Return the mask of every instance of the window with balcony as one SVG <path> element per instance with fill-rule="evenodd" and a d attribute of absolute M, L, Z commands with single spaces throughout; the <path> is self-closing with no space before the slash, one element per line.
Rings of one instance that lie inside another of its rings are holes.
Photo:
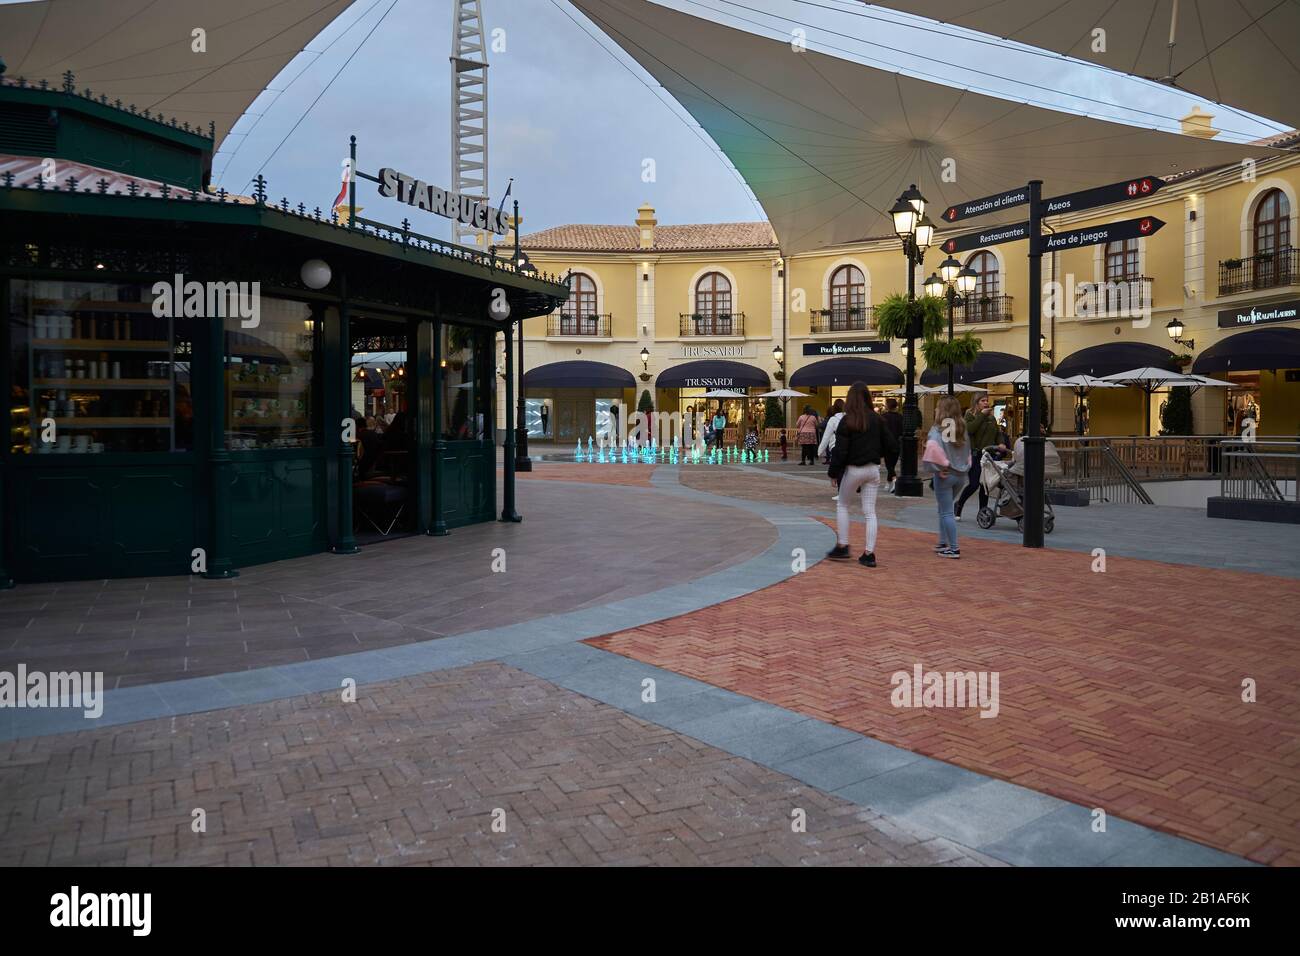
<path fill-rule="evenodd" d="M 978 251 L 968 259 L 966 265 L 977 274 L 975 289 L 966 297 L 957 317 L 960 322 L 969 323 L 1001 322 L 1010 319 L 1010 297 L 1001 294 L 1000 270 L 996 255 L 987 251 Z"/>
<path fill-rule="evenodd" d="M 1290 258 L 1287 254 L 1290 250 L 1290 205 L 1287 196 L 1279 189 L 1273 189 L 1264 194 L 1256 208 L 1253 227 L 1254 285 L 1258 288 L 1287 284 L 1291 279 Z"/>
<path fill-rule="evenodd" d="M 1291 205 L 1289 198 L 1282 190 L 1274 188 L 1264 192 L 1256 203 L 1251 220 L 1250 255 L 1243 258 L 1220 261 L 1219 295 L 1229 295 L 1293 284 L 1300 281 L 1300 251 L 1292 246 Z"/>
<path fill-rule="evenodd" d="M 719 272 L 710 272 L 699 278 L 695 288 L 695 310 L 692 317 L 694 335 L 715 335 L 724 336 L 738 334 L 733 317 L 731 281 Z"/>
<path fill-rule="evenodd" d="M 585 273 L 575 272 L 569 276 L 569 297 L 560 310 L 557 321 L 548 322 L 548 335 L 572 335 L 595 336 L 609 333 L 601 330 L 606 324 L 598 313 L 598 298 L 596 285 L 593 278 Z"/>
<path fill-rule="evenodd" d="M 832 275 L 829 288 L 829 309 L 814 317 L 813 332 L 863 331 L 867 328 L 866 288 L 865 277 L 861 269 L 851 264 L 839 267 Z"/>

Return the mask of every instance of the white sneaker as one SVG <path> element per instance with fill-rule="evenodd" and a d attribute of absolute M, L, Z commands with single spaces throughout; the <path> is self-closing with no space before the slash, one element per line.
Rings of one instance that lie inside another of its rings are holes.
<path fill-rule="evenodd" d="M 960 522 L 962 521 L 962 517 L 958 514 L 954 514 L 954 518 L 956 522 Z"/>
<path fill-rule="evenodd" d="M 831 500 L 837 502 L 839 501 L 839 496 L 838 494 L 831 497 Z"/>

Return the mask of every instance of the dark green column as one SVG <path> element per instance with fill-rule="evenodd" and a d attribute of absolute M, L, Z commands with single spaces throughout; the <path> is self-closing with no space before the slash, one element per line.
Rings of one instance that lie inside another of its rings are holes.
<path fill-rule="evenodd" d="M 14 581 L 7 572 L 5 564 L 6 546 L 6 525 L 5 521 L 7 505 L 4 484 L 6 467 L 0 467 L 0 589 L 9 589 L 14 587 Z M 7 357 L 11 354 L 9 345 L 10 319 L 7 313 L 0 313 L 0 356 L 4 357 L 0 362 L 0 395 L 11 395 Z M 9 286 L 5 280 L 0 279 L 0 305 L 7 306 L 9 299 Z M 12 439 L 6 430 L 4 450 L 0 450 L 0 460 L 10 456 L 9 447 Z M 34 417 L 34 402 L 35 389 L 33 383 L 29 383 L 29 405 L 33 408 L 33 412 L 29 412 L 29 419 Z M 6 429 L 12 428 L 12 414 L 6 405 Z"/>
<path fill-rule="evenodd" d="M 234 481 L 237 467 L 226 446 L 225 422 L 226 418 L 225 331 L 223 320 L 212 318 L 208 324 L 207 352 L 209 424 L 208 446 L 209 476 L 211 483 L 211 522 L 205 576 L 213 580 L 237 577 L 239 573 L 234 567 L 230 552 L 231 528 L 231 512 L 230 489 Z"/>
<path fill-rule="evenodd" d="M 449 534 L 442 508 L 443 465 L 446 445 L 442 426 L 444 387 L 442 361 L 443 324 L 436 320 L 432 325 L 432 343 L 433 347 L 431 364 L 432 398 L 431 422 L 433 439 L 431 476 L 432 520 L 429 533 L 440 536 Z"/>
<path fill-rule="evenodd" d="M 505 411 L 503 478 L 503 507 L 500 520 L 504 522 L 519 522 L 523 520 L 516 510 L 515 443 L 516 429 L 510 426 L 510 416 L 514 406 L 513 381 L 513 355 L 512 324 L 508 318 L 504 325 Z M 495 422 L 495 407 L 493 413 Z"/>
<path fill-rule="evenodd" d="M 408 375 L 413 375 L 407 386 L 411 397 L 417 425 L 416 432 L 415 459 L 417 499 L 417 529 L 427 532 L 431 531 L 433 520 L 433 468 L 434 448 L 433 436 L 438 425 L 434 417 L 433 376 L 433 322 L 420 320 L 416 325 L 414 355 L 408 354 Z"/>
<path fill-rule="evenodd" d="M 327 422 L 326 435 L 327 448 L 331 443 L 337 448 L 338 477 L 338 538 L 331 552 L 337 554 L 357 554 L 359 550 L 353 531 L 353 502 L 352 471 L 355 454 L 354 443 L 345 440 L 343 419 L 350 414 L 351 369 L 350 364 L 350 305 L 348 299 L 346 274 L 340 272 L 339 327 L 337 331 L 337 365 L 332 369 L 327 366 L 328 381 L 335 383 L 334 387 L 341 390 L 340 399 L 336 405 L 337 417 L 333 422 Z"/>

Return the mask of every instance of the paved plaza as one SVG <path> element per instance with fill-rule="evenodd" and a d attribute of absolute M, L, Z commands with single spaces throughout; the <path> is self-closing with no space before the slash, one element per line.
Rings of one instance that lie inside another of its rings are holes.
<path fill-rule="evenodd" d="M 1195 514 L 1182 509 L 1062 508 L 1047 550 L 1022 549 L 1009 525 L 979 534 L 965 521 L 962 562 L 933 558 L 933 502 L 882 497 L 878 569 L 818 560 L 832 544 L 830 491 L 819 470 L 790 467 L 692 467 L 541 462 L 519 482 L 520 526 L 497 523 L 372 545 L 355 557 L 322 555 L 248 569 L 236 580 L 152 579 L 23 586 L 0 595 L 0 668 L 102 669 L 111 688 L 98 721 L 63 708 L 0 712 L 0 862 L 15 864 L 227 863 L 458 864 L 1294 865 L 1300 862 L 1300 696 L 1296 683 L 1299 545 L 1270 526 L 1220 522 L 1226 536 L 1264 534 L 1272 573 L 1257 550 L 1198 548 Z M 999 673 L 997 716 L 986 720 L 975 707 L 893 707 L 890 675 L 914 669 Z M 495 548 L 504 549 L 505 571 L 491 571 Z M 1245 679 L 1257 688 L 1254 703 L 1241 699 Z"/>

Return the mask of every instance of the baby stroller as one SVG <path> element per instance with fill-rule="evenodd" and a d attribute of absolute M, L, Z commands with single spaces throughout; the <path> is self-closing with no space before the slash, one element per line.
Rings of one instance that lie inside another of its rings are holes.
<path fill-rule="evenodd" d="M 1018 530 L 1023 531 L 1024 509 L 1024 462 L 1023 439 L 1017 439 L 1011 462 L 999 460 L 987 448 L 981 455 L 980 481 L 989 498 L 989 505 L 980 509 L 976 517 L 977 525 L 983 529 L 992 528 L 999 516 L 1015 520 Z M 1063 474 L 1058 453 L 1052 441 L 1044 441 L 1044 479 L 1059 477 Z M 1054 530 L 1054 510 L 1044 496 L 1043 532 L 1050 533 Z"/>

